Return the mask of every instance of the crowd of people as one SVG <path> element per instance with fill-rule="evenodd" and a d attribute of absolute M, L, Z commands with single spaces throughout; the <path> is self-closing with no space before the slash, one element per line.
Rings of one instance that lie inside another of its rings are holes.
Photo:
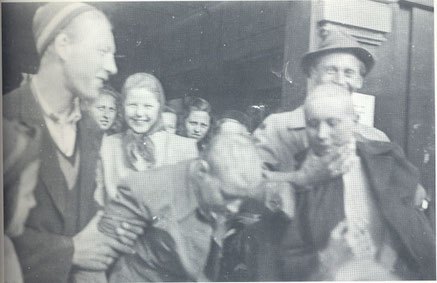
<path fill-rule="evenodd" d="M 246 113 L 230 109 L 215 117 L 212 107 L 203 97 L 186 98 L 182 112 L 170 107 L 159 79 L 155 75 L 143 72 L 129 75 L 119 93 L 105 82 L 118 71 L 114 57 L 116 51 L 111 24 L 104 14 L 91 5 L 82 3 L 49 3 L 38 8 L 33 20 L 33 33 L 40 60 L 39 71 L 3 98 L 5 229 L 5 282 L 102 282 L 370 280 L 402 280 L 435 279 L 435 232 L 425 213 L 428 194 L 421 185 L 418 171 L 406 158 L 401 149 L 380 130 L 358 123 L 350 93 L 361 88 L 367 75 L 375 64 L 373 55 L 344 32 L 325 33 L 318 49 L 304 54 L 300 63 L 310 82 L 305 103 L 294 111 L 269 115 L 257 128 Z"/>

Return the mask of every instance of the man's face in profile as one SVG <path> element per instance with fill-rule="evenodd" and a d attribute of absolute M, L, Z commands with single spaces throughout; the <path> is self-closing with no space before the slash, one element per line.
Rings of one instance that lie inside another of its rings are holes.
<path fill-rule="evenodd" d="M 353 134 L 355 125 L 354 116 L 348 108 L 345 98 L 328 96 L 330 97 L 320 97 L 307 103 L 305 107 L 306 123 L 306 129 L 309 145 L 316 155 L 321 156 L 339 148 L 340 147 L 347 144 L 353 140 Z"/>
<path fill-rule="evenodd" d="M 99 94 L 99 90 L 103 87 L 103 83 L 108 80 L 109 76 L 117 73 L 117 69 L 114 58 L 115 48 L 114 40 L 110 24 L 102 14 L 101 18 L 94 16 L 91 11 L 82 15 L 75 19 L 68 37 L 69 43 L 69 47 L 64 60 L 64 70 L 66 78 L 66 83 L 71 90 L 85 100 L 92 101 L 96 99 Z"/>

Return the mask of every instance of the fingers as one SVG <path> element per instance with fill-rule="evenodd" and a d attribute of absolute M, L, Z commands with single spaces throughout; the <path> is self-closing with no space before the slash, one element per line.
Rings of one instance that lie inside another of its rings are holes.
<path fill-rule="evenodd" d="M 134 254 L 135 252 L 134 250 L 126 245 L 121 243 L 116 240 L 111 238 L 111 239 L 108 240 L 107 244 L 116 251 L 123 253 L 130 254 Z"/>
<path fill-rule="evenodd" d="M 114 257 L 104 256 L 97 256 L 94 261 L 92 265 L 91 263 L 91 267 L 95 270 L 103 271 L 107 269 L 114 261 L 115 259 Z"/>
<path fill-rule="evenodd" d="M 137 235 L 140 235 L 144 233 L 144 229 L 142 227 L 134 225 L 132 225 L 126 222 L 123 222 L 122 224 L 122 228 L 131 232 Z"/>

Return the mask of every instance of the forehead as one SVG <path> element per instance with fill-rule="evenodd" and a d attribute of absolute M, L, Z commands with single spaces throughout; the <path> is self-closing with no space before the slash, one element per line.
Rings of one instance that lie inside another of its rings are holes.
<path fill-rule="evenodd" d="M 105 44 L 115 48 L 112 30 L 112 26 L 104 15 L 99 12 L 86 12 L 79 16 L 71 22 L 67 29 L 68 30 L 73 33 L 75 38 L 80 42 L 86 42 L 92 44 Z"/>
<path fill-rule="evenodd" d="M 188 117 L 188 120 L 202 122 L 209 122 L 209 114 L 205 111 L 193 110 L 195 111 L 191 111 Z"/>
<path fill-rule="evenodd" d="M 360 65 L 360 61 L 355 55 L 345 52 L 333 52 L 335 53 L 330 53 L 323 55 L 322 55 L 318 58 L 317 67 L 330 66 L 334 66 L 346 68 L 356 69 L 358 70 Z"/>
<path fill-rule="evenodd" d="M 148 89 L 142 88 L 135 88 L 128 90 L 126 96 L 126 101 L 133 101 L 133 100 L 137 101 L 153 103 L 159 103 L 159 102 L 154 92 L 149 91 Z"/>
<path fill-rule="evenodd" d="M 331 97 L 320 97 L 316 99 L 309 101 L 305 104 L 305 115 L 307 120 L 313 119 L 318 120 L 324 120 L 333 118 L 338 119 L 343 119 L 352 117 L 350 109 L 349 110 L 350 105 L 343 99 L 335 97 L 329 96 Z"/>
<path fill-rule="evenodd" d="M 108 94 L 102 93 L 104 94 L 100 94 L 96 100 L 96 103 L 110 103 L 115 104 L 115 98 L 112 96 Z"/>

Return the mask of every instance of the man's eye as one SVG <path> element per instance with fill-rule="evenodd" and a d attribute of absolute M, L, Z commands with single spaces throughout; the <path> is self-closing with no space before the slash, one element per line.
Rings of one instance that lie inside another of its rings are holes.
<path fill-rule="evenodd" d="M 188 123 L 191 125 L 194 126 L 198 123 L 192 121 Z"/>
<path fill-rule="evenodd" d="M 319 124 L 320 123 L 316 120 L 311 120 L 307 121 L 307 126 L 313 128 L 317 128 Z"/>
<path fill-rule="evenodd" d="M 97 107 L 97 109 L 102 110 L 104 110 L 104 106 L 101 106 Z"/>
<path fill-rule="evenodd" d="M 331 74 L 335 74 L 336 73 L 336 69 L 333 67 L 327 67 L 325 70 L 326 73 Z"/>
<path fill-rule="evenodd" d="M 338 119 L 328 119 L 327 122 L 329 126 L 334 127 L 335 127 L 341 123 L 342 122 Z"/>
<path fill-rule="evenodd" d="M 345 76 L 350 77 L 351 77 L 355 76 L 356 72 L 354 70 L 348 69 L 349 70 L 345 70 Z"/>

